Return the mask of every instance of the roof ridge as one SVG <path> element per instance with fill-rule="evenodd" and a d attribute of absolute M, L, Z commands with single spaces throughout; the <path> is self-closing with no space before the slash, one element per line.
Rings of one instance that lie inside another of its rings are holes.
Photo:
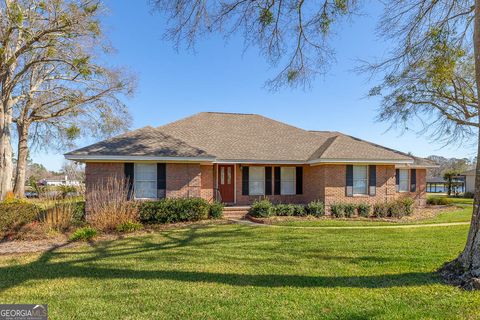
<path fill-rule="evenodd" d="M 373 146 L 381 148 L 385 150 L 393 152 L 404 156 L 409 157 L 413 160 L 414 160 L 414 156 L 410 154 L 394 149 L 377 144 L 370 141 L 366 140 L 356 137 L 340 132 L 338 132 L 340 135 L 359 141 L 367 143 Z"/>

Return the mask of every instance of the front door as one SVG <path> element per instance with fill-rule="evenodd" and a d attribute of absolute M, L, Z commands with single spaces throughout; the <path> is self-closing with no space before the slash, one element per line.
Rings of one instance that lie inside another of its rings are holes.
<path fill-rule="evenodd" d="M 221 196 L 222 202 L 227 203 L 234 203 L 234 165 L 218 165 L 218 183 L 219 191 Z"/>

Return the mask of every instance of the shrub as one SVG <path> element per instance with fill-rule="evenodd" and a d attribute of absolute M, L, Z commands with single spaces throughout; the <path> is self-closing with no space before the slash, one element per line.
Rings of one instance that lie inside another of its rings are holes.
<path fill-rule="evenodd" d="M 357 207 L 358 215 L 362 217 L 369 217 L 371 209 L 371 207 L 369 204 L 361 203 L 357 205 Z"/>
<path fill-rule="evenodd" d="M 389 207 L 387 203 L 375 203 L 373 207 L 373 216 L 378 218 L 382 218 L 387 216 Z"/>
<path fill-rule="evenodd" d="M 413 211 L 415 202 L 413 198 L 407 197 L 399 200 L 402 205 L 403 205 L 405 214 L 408 215 L 414 214 L 413 213 Z"/>
<path fill-rule="evenodd" d="M 295 204 L 293 205 L 292 205 L 294 209 L 294 216 L 306 216 L 307 214 L 305 208 L 305 206 L 300 204 Z"/>
<path fill-rule="evenodd" d="M 133 221 L 130 221 L 117 225 L 116 230 L 117 232 L 124 233 L 128 233 L 137 231 L 142 229 L 143 227 L 143 225 L 141 223 Z"/>
<path fill-rule="evenodd" d="M 350 217 L 354 216 L 356 207 L 356 205 L 352 204 L 344 204 L 344 212 L 346 217 Z"/>
<path fill-rule="evenodd" d="M 91 227 L 84 227 L 78 229 L 70 236 L 70 240 L 73 241 L 88 241 L 94 238 L 97 234 L 97 230 Z"/>
<path fill-rule="evenodd" d="M 170 223 L 202 220 L 203 219 L 207 219 L 211 208 L 210 204 L 206 200 L 199 198 L 170 198 L 157 201 L 142 202 L 139 206 L 139 217 L 141 222 L 148 223 Z"/>
<path fill-rule="evenodd" d="M 338 203 L 337 204 L 333 204 L 330 206 L 330 210 L 333 217 L 344 217 L 345 215 L 345 208 L 344 204 Z"/>
<path fill-rule="evenodd" d="M 255 201 L 251 207 L 249 211 L 249 214 L 254 217 L 268 217 L 272 215 L 273 213 L 273 206 L 272 204 L 269 200 L 265 199 L 263 200 Z"/>
<path fill-rule="evenodd" d="M 388 208 L 388 216 L 391 217 L 400 218 L 404 216 L 405 214 L 405 209 L 403 203 L 399 200 L 394 200 L 396 201 L 391 201 L 391 202 L 387 204 Z"/>
<path fill-rule="evenodd" d="M 452 200 L 446 197 L 438 197 L 432 196 L 434 197 L 428 197 L 427 200 L 427 204 L 432 205 L 448 205 L 452 203 Z"/>
<path fill-rule="evenodd" d="M 273 214 L 279 216 L 293 216 L 295 213 L 295 207 L 291 204 L 279 204 L 273 207 Z"/>
<path fill-rule="evenodd" d="M 323 202 L 319 201 L 313 201 L 309 203 L 305 208 L 307 214 L 318 217 L 326 215 L 325 214 L 325 207 Z"/>
<path fill-rule="evenodd" d="M 472 192 L 466 192 L 463 194 L 463 198 L 467 198 L 472 199 L 474 198 L 474 193 Z"/>
<path fill-rule="evenodd" d="M 5 203 L 0 203 L 0 231 L 6 232 L 18 230 L 22 226 L 35 220 L 36 220 L 42 211 L 42 209 L 37 206 L 33 204 L 27 203 L 21 201 L 13 202 L 10 200 Z"/>
<path fill-rule="evenodd" d="M 114 231 L 117 225 L 125 222 L 138 220 L 138 207 L 136 203 L 128 200 L 128 196 L 130 192 L 128 188 L 128 184 L 125 178 L 114 176 L 100 181 L 92 186 L 91 190 L 89 192 L 89 213 L 87 217 L 87 222 L 95 228 L 104 231 Z"/>
<path fill-rule="evenodd" d="M 214 203 L 210 204 L 209 214 L 209 218 L 214 219 L 218 219 L 222 218 L 223 214 L 224 206 L 221 202 L 212 202 Z"/>
<path fill-rule="evenodd" d="M 84 223 L 85 221 L 85 201 L 78 201 L 74 203 L 72 218 L 72 223 L 75 225 L 80 225 Z"/>

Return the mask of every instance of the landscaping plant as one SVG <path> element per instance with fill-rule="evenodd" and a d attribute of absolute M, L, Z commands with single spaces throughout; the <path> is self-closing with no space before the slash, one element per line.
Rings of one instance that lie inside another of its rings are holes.
<path fill-rule="evenodd" d="M 216 201 L 210 204 L 209 214 L 209 218 L 214 219 L 218 219 L 222 218 L 223 214 L 224 207 L 223 203 Z"/>
<path fill-rule="evenodd" d="M 325 208 L 324 203 L 318 200 L 317 200 L 310 202 L 305 208 L 307 214 L 317 217 L 320 217 L 325 215 Z"/>
<path fill-rule="evenodd" d="M 93 239 L 97 234 L 97 230 L 95 228 L 89 227 L 84 227 L 76 230 L 70 237 L 70 241 L 89 241 Z"/>
<path fill-rule="evenodd" d="M 253 203 L 249 211 L 249 214 L 254 217 L 256 217 L 265 218 L 270 216 L 273 214 L 274 210 L 272 203 L 268 200 L 266 199 L 262 199 L 264 200 L 258 200 Z"/>
<path fill-rule="evenodd" d="M 359 216 L 364 217 L 369 217 L 371 209 L 371 207 L 369 204 L 363 203 L 361 203 L 357 205 L 357 211 Z"/>
<path fill-rule="evenodd" d="M 139 217 L 140 221 L 144 223 L 170 223 L 192 221 L 197 221 L 207 219 L 212 212 L 212 207 L 206 200 L 199 198 L 168 198 L 157 201 L 151 201 L 140 203 L 138 207 Z M 220 208 L 216 207 L 213 211 L 217 211 L 213 214 L 218 214 Z"/>
<path fill-rule="evenodd" d="M 335 203 L 330 206 L 330 211 L 332 216 L 337 218 L 340 217 L 344 217 L 345 215 L 345 205 L 340 203 Z"/>
<path fill-rule="evenodd" d="M 116 230 L 117 232 L 122 233 L 129 233 L 137 231 L 142 229 L 143 227 L 143 225 L 141 223 L 133 221 L 128 221 L 121 224 L 117 225 Z"/>

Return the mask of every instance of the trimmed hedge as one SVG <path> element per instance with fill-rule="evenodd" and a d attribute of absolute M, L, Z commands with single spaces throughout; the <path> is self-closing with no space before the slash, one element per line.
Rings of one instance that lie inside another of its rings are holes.
<path fill-rule="evenodd" d="M 275 206 L 274 205 L 273 211 L 274 215 L 279 216 L 291 216 L 295 215 L 295 206 L 291 204 L 279 204 Z"/>
<path fill-rule="evenodd" d="M 199 198 L 168 198 L 157 201 L 142 202 L 139 206 L 139 211 L 140 221 L 144 223 L 169 223 L 193 221 L 197 221 L 207 219 L 209 215 L 211 206 L 206 200 Z"/>
<path fill-rule="evenodd" d="M 309 203 L 305 208 L 307 214 L 317 217 L 320 217 L 325 215 L 325 206 L 323 202 L 319 201 L 313 201 Z"/>
<path fill-rule="evenodd" d="M 211 204 L 210 203 L 209 218 L 214 219 L 218 219 L 222 218 L 223 214 L 224 206 L 221 202 L 215 202 Z"/>
<path fill-rule="evenodd" d="M 399 199 L 385 203 L 379 203 L 374 205 L 373 210 L 373 216 L 378 218 L 387 217 L 401 218 L 404 216 L 413 214 L 414 204 L 414 199 L 406 197 L 406 198 Z"/>
<path fill-rule="evenodd" d="M 330 206 L 330 210 L 333 217 L 344 217 L 345 215 L 345 205 L 341 203 L 335 203 Z"/>
<path fill-rule="evenodd" d="M 369 217 L 370 215 L 371 207 L 369 204 L 361 203 L 357 205 L 357 211 L 359 216 L 364 217 Z"/>
<path fill-rule="evenodd" d="M 427 204 L 432 205 L 447 205 L 452 204 L 453 201 L 450 199 L 446 197 L 428 197 L 427 200 Z"/>
<path fill-rule="evenodd" d="M 42 211 L 43 210 L 36 205 L 19 201 L 13 202 L 10 201 L 6 203 L 0 203 L 0 231 L 5 232 L 14 230 L 19 228 L 24 225 L 36 220 Z"/>
<path fill-rule="evenodd" d="M 255 201 L 251 207 L 249 211 L 249 214 L 254 217 L 263 218 L 269 217 L 270 216 L 274 214 L 274 209 L 273 205 L 269 200 L 265 199 L 263 200 Z"/>

